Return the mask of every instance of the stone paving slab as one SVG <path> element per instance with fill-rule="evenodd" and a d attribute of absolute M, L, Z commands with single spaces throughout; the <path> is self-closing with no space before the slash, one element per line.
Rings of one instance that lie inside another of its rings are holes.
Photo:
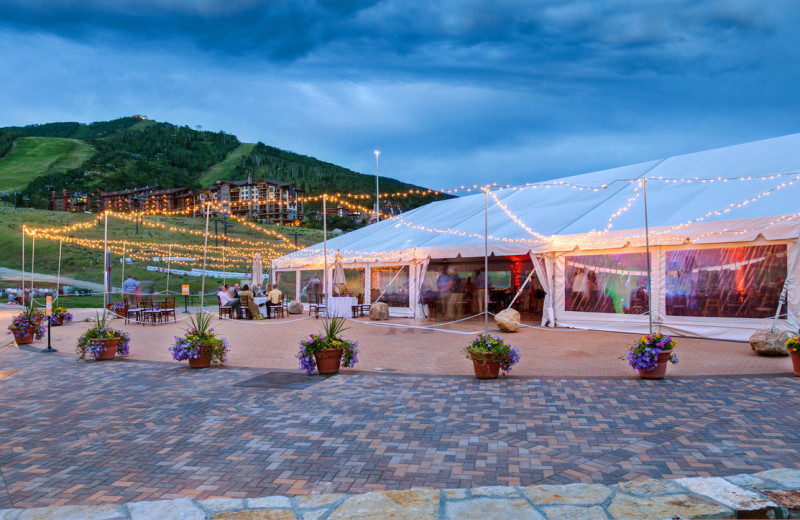
<path fill-rule="evenodd" d="M 596 520 L 629 519 L 639 520 L 677 518 L 795 518 L 800 509 L 800 489 L 778 489 L 759 491 L 758 487 L 736 486 L 732 481 L 748 481 L 748 473 L 715 479 L 693 478 L 620 483 L 611 486 L 578 484 L 547 486 L 497 486 L 467 489 L 415 489 L 354 494 L 322 494 L 303 497 L 272 496 L 245 500 L 233 499 L 145 501 L 113 506 L 69 506 L 23 510 L 15 509 L 0 510 L 0 520 L 131 520 L 164 518 L 186 520 L 261 520 L 265 519 L 334 520 L 391 518 L 399 520 L 485 520 L 491 518 Z M 782 487 L 779 482 L 756 478 L 758 486 Z M 800 470 L 783 469 L 784 475 L 800 478 Z M 731 496 L 753 498 L 749 502 L 731 501 Z"/>

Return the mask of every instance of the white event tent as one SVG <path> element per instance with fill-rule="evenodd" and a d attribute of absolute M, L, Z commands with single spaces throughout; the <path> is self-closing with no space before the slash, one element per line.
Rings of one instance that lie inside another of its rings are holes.
<path fill-rule="evenodd" d="M 392 316 L 425 317 L 425 295 L 436 289 L 436 271 L 444 265 L 475 273 L 484 261 L 484 221 L 488 216 L 488 247 L 490 280 L 504 271 L 509 293 L 524 285 L 524 270 L 535 270 L 535 280 L 543 296 L 542 325 L 640 333 L 648 331 L 651 294 L 654 327 L 671 334 L 736 340 L 747 339 L 754 330 L 773 326 L 773 318 L 781 307 L 776 329 L 797 331 L 800 317 L 800 264 L 797 260 L 800 231 L 800 133 L 781 137 L 511 188 L 496 189 L 429 204 L 328 241 L 328 284 L 333 270 L 333 253 L 339 252 L 353 294 L 362 294 L 363 302 L 389 301 Z M 323 249 L 322 243 L 272 260 L 272 272 L 286 292 L 307 302 L 306 293 L 322 279 Z M 646 247 L 649 240 L 652 279 L 648 285 Z M 646 234 L 645 207 L 649 226 Z"/>

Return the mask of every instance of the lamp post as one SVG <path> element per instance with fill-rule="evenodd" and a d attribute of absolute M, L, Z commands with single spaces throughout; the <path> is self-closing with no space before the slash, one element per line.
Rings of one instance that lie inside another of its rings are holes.
<path fill-rule="evenodd" d="M 379 201 L 379 159 L 380 151 L 375 149 L 374 153 L 376 158 L 376 222 L 379 222 L 380 218 Z"/>

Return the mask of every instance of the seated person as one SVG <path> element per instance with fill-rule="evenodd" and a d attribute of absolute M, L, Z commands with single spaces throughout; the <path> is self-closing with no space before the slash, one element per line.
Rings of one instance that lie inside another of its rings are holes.
<path fill-rule="evenodd" d="M 246 283 L 239 292 L 240 305 L 247 308 L 250 319 L 260 314 L 258 306 L 255 302 L 253 293 L 249 289 L 249 287 Z"/>
<path fill-rule="evenodd" d="M 231 316 L 236 317 L 240 316 L 240 301 L 237 297 L 236 299 L 232 298 L 230 294 L 224 286 L 220 286 L 219 291 L 217 294 L 221 306 L 231 308 Z"/>
<path fill-rule="evenodd" d="M 266 305 L 267 309 L 267 318 L 270 318 L 270 311 L 271 307 L 278 306 L 281 304 L 282 294 L 277 285 L 274 285 L 270 291 L 267 296 L 267 301 Z"/>

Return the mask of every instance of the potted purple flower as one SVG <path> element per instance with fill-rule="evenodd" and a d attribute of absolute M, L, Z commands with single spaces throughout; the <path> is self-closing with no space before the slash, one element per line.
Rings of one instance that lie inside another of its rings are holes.
<path fill-rule="evenodd" d="M 645 336 L 629 347 L 627 358 L 630 366 L 638 370 L 641 378 L 646 379 L 663 379 L 665 375 L 668 362 L 675 364 L 679 361 L 673 349 L 678 343 L 670 337 L 660 333 Z"/>
<path fill-rule="evenodd" d="M 63 307 L 56 307 L 52 309 L 51 314 L 48 318 L 48 320 L 51 326 L 59 326 L 66 322 L 66 323 L 70 323 L 73 319 L 73 315 L 69 312 L 67 308 Z"/>
<path fill-rule="evenodd" d="M 113 313 L 118 316 L 122 318 L 127 318 L 127 302 L 122 300 L 107 305 L 106 308 Z"/>
<path fill-rule="evenodd" d="M 23 307 L 23 312 L 13 317 L 12 322 L 8 327 L 9 333 L 14 335 L 15 340 L 18 345 L 28 344 L 43 337 L 46 331 L 45 327 L 42 325 L 45 318 L 43 310 L 35 309 L 32 305 Z"/>
<path fill-rule="evenodd" d="M 230 347 L 225 338 L 217 337 L 211 325 L 213 314 L 200 312 L 190 318 L 190 328 L 184 329 L 186 333 L 182 336 L 176 336 L 174 344 L 169 349 L 176 361 L 188 360 L 190 368 L 208 368 L 212 362 L 222 365 L 227 361 L 227 357 Z"/>
<path fill-rule="evenodd" d="M 96 360 L 108 360 L 113 359 L 116 355 L 125 356 L 129 355 L 129 347 L 130 337 L 127 332 L 111 328 L 107 324 L 107 317 L 104 311 L 102 317 L 97 313 L 93 326 L 77 339 L 76 352 L 81 359 L 85 359 L 87 354 L 91 355 Z"/>
<path fill-rule="evenodd" d="M 502 369 L 504 375 L 511 371 L 512 367 L 520 361 L 519 350 L 505 343 L 501 337 L 494 337 L 487 334 L 481 334 L 473 340 L 471 344 L 461 350 L 467 358 L 472 360 L 475 374 L 478 379 L 497 379 Z"/>
<path fill-rule="evenodd" d="M 316 369 L 320 375 L 334 374 L 338 373 L 340 367 L 353 368 L 358 361 L 357 357 L 358 351 L 358 342 L 344 339 L 340 335 L 344 330 L 345 319 L 340 317 L 325 318 L 322 334 L 312 334 L 300 341 L 300 351 L 296 356 L 300 363 L 300 370 L 304 370 L 308 375 L 312 375 Z"/>

